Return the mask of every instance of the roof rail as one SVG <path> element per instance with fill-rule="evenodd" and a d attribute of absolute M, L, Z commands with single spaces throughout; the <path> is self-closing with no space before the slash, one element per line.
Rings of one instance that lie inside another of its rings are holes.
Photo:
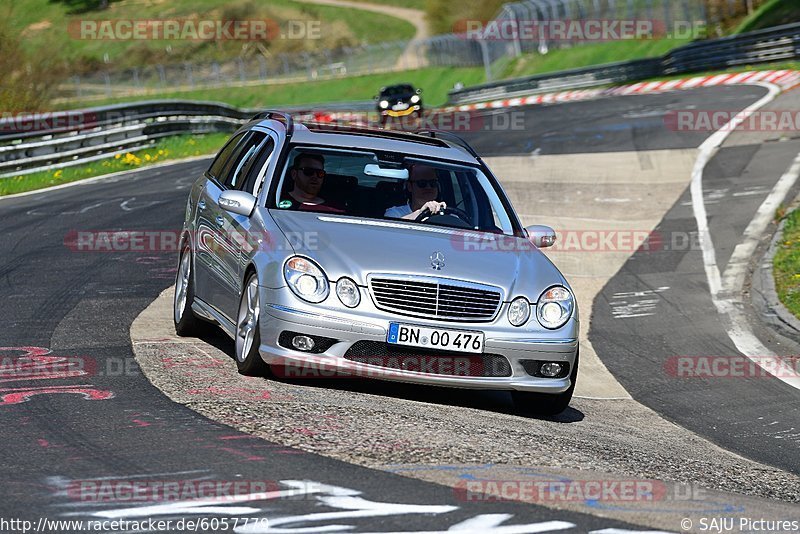
<path fill-rule="evenodd" d="M 310 130 L 314 130 L 323 133 L 342 133 L 340 132 L 359 134 L 369 136 L 408 141 L 415 141 L 442 147 L 449 146 L 442 140 L 429 135 L 424 135 L 420 136 L 417 132 L 410 132 L 399 130 L 391 130 L 366 127 L 354 124 L 338 124 L 333 127 L 326 123 L 307 122 L 309 123 L 302 123 Z M 424 140 L 419 138 L 424 136 Z"/>
<path fill-rule="evenodd" d="M 287 135 L 291 136 L 294 129 L 294 121 L 290 113 L 285 112 L 278 110 L 264 110 L 253 116 L 251 120 L 258 120 L 269 119 L 278 120 L 282 119 L 286 123 Z"/>
<path fill-rule="evenodd" d="M 436 139 L 450 141 L 462 147 L 471 155 L 477 159 L 481 159 L 476 151 L 461 137 L 449 131 L 437 130 L 426 130 L 424 131 L 415 132 L 419 135 L 426 136 Z"/>

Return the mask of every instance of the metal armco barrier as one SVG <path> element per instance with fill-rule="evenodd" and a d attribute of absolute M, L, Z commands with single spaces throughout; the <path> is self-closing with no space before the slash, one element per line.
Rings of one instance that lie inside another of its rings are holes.
<path fill-rule="evenodd" d="M 59 112 L 21 117 L 0 119 L 0 179 L 45 170 L 55 169 L 92 161 L 120 153 L 137 150 L 151 145 L 159 138 L 177 134 L 233 131 L 254 113 L 229 106 L 202 102 L 186 102 L 154 101 L 93 108 L 77 111 Z"/>
<path fill-rule="evenodd" d="M 697 42 L 677 48 L 663 57 L 616 63 L 531 76 L 469 87 L 449 92 L 450 104 L 465 104 L 495 99 L 563 90 L 580 89 L 588 87 L 620 83 L 631 83 L 654 77 L 723 69 L 737 66 L 757 64 L 800 58 L 800 23 L 787 25 L 719 39 Z"/>
<path fill-rule="evenodd" d="M 0 179 L 71 166 L 106 158 L 120 153 L 131 152 L 151 145 L 161 138 L 181 134 L 199 134 L 217 132 L 233 132 L 247 120 L 254 116 L 257 110 L 242 110 L 222 104 L 188 101 L 150 101 L 28 116 L 0 119 Z M 350 102 L 328 105 L 329 109 L 340 108 L 347 109 L 368 108 L 372 102 Z"/>

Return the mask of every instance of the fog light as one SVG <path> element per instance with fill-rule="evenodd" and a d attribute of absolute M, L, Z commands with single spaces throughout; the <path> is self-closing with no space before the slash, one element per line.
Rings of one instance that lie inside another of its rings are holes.
<path fill-rule="evenodd" d="M 542 376 L 547 377 L 555 377 L 561 374 L 563 367 L 561 363 L 555 362 L 549 362 L 542 364 L 539 371 Z"/>
<path fill-rule="evenodd" d="M 310 351 L 314 349 L 315 343 L 311 337 L 303 335 L 298 335 L 293 337 L 292 342 L 292 346 L 297 349 L 303 351 Z"/>

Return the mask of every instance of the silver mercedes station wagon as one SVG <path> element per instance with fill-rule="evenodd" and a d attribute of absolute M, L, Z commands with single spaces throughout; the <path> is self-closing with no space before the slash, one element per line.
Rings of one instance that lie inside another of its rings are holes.
<path fill-rule="evenodd" d="M 562 274 L 539 249 L 553 245 L 556 233 L 546 225 L 524 228 L 496 178 L 473 149 L 454 134 L 436 131 L 409 133 L 340 125 L 301 123 L 285 113 L 270 111 L 261 113 L 234 134 L 193 187 L 186 208 L 174 302 L 174 321 L 178 335 L 195 335 L 210 322 L 217 324 L 234 339 L 237 369 L 245 375 L 315 376 L 344 375 L 440 386 L 510 391 L 519 411 L 553 415 L 562 412 L 570 402 L 577 378 L 579 317 L 572 290 Z"/>

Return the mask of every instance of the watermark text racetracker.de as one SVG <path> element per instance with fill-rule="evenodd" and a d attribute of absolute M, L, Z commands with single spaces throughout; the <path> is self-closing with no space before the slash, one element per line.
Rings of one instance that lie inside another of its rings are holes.
<path fill-rule="evenodd" d="M 231 250 L 282 250 L 291 251 L 297 248 L 308 250 L 317 250 L 321 247 L 319 232 L 287 232 L 276 235 L 251 231 L 244 233 L 233 230 L 229 231 L 211 230 L 203 228 L 191 234 L 176 230 L 101 230 L 97 231 L 71 230 L 64 236 L 64 245 L 74 252 L 87 252 L 108 253 L 121 252 L 144 253 L 177 253 L 182 243 L 187 246 L 206 251 Z"/>
<path fill-rule="evenodd" d="M 747 357 L 739 355 L 721 356 L 687 356 L 672 356 L 666 360 L 663 367 L 665 374 L 671 377 L 683 379 L 725 379 L 778 378 L 800 378 L 800 355 L 780 356 L 757 356 Z"/>
<path fill-rule="evenodd" d="M 686 110 L 672 110 L 664 115 L 664 124 L 668 130 L 679 132 L 701 132 L 730 131 L 734 130 L 748 132 L 800 132 L 800 110 L 765 110 L 751 111 L 729 110 L 708 110 L 688 109 Z"/>
<path fill-rule="evenodd" d="M 200 479 L 171 479 L 155 480 L 133 479 L 89 479 L 71 480 L 66 488 L 66 494 L 70 499 L 84 503 L 153 503 L 186 502 L 194 500 L 216 503 L 239 503 L 243 497 L 262 494 L 266 496 L 273 495 L 282 500 L 313 500 L 320 485 L 312 481 L 305 481 L 303 487 L 290 491 L 282 491 L 278 481 L 242 479 L 230 480 Z"/>
<path fill-rule="evenodd" d="M 681 20 L 668 22 L 657 19 L 558 19 L 546 20 L 505 18 L 486 21 L 471 19 L 457 20 L 453 27 L 454 33 L 467 40 L 496 41 L 601 42 L 627 40 L 643 40 L 670 37 L 682 39 L 692 39 L 704 36 L 708 30 L 704 21 L 691 21 Z"/>
<path fill-rule="evenodd" d="M 99 359 L 89 356 L 69 356 L 47 357 L 45 362 L 33 362 L 28 358 L 1 354 L 0 359 L 0 377 L 6 381 L 17 380 L 42 380 L 51 378 L 88 377 L 122 377 L 139 376 L 141 372 L 134 358 L 110 357 Z"/>
<path fill-rule="evenodd" d="M 22 112 L 16 113 L 0 112 L 0 132 L 23 132 L 46 131 L 67 131 L 76 129 L 94 127 L 98 121 L 98 115 L 94 112 L 72 111 L 64 112 Z"/>
<path fill-rule="evenodd" d="M 281 23 L 271 19 L 250 19 L 234 20 L 212 19 L 175 18 L 173 19 L 117 19 L 95 20 L 89 19 L 75 20 L 68 22 L 68 33 L 73 39 L 82 40 L 125 41 L 147 40 L 196 41 L 269 41 L 281 39 L 294 40 L 321 39 L 322 33 L 321 20 L 288 20 Z"/>
<path fill-rule="evenodd" d="M 437 130 L 459 133 L 524 131 L 526 127 L 526 111 L 504 109 L 494 110 L 490 109 L 472 110 L 467 109 L 442 112 L 426 112 L 386 118 L 386 126 L 394 130 L 413 132 L 422 132 Z M 350 130 L 354 126 L 374 127 L 379 125 L 384 126 L 379 113 L 375 112 L 315 109 L 297 112 L 298 119 L 326 124 L 326 129 L 337 129 Z"/>
<path fill-rule="evenodd" d="M 45 517 L 41 517 L 36 521 L 17 518 L 8 518 L 0 517 L 0 532 L 25 534 L 35 532 L 48 534 L 82 532 L 182 532 L 233 531 L 249 527 L 263 531 L 269 529 L 269 519 L 262 517 L 224 517 L 211 516 L 167 520 L 158 518 L 74 520 L 70 519 L 52 519 Z"/>
<path fill-rule="evenodd" d="M 504 479 L 462 480 L 454 488 L 455 496 L 460 500 L 474 502 L 517 501 L 532 503 L 551 503 L 582 502 L 589 501 L 608 504 L 635 503 L 647 503 L 671 501 L 700 501 L 706 498 L 704 490 L 698 486 L 679 484 L 669 484 L 659 480 L 637 479 L 594 479 L 538 478 L 517 480 Z"/>
<path fill-rule="evenodd" d="M 555 252 L 588 253 L 687 251 L 701 250 L 697 232 L 664 232 L 645 230 L 628 230 L 606 229 L 583 230 L 555 229 L 556 240 L 553 246 L 546 250 Z M 471 252 L 522 252 L 530 250 L 531 245 L 528 240 L 513 236 L 460 231 L 453 234 L 451 240 L 454 249 Z"/>

